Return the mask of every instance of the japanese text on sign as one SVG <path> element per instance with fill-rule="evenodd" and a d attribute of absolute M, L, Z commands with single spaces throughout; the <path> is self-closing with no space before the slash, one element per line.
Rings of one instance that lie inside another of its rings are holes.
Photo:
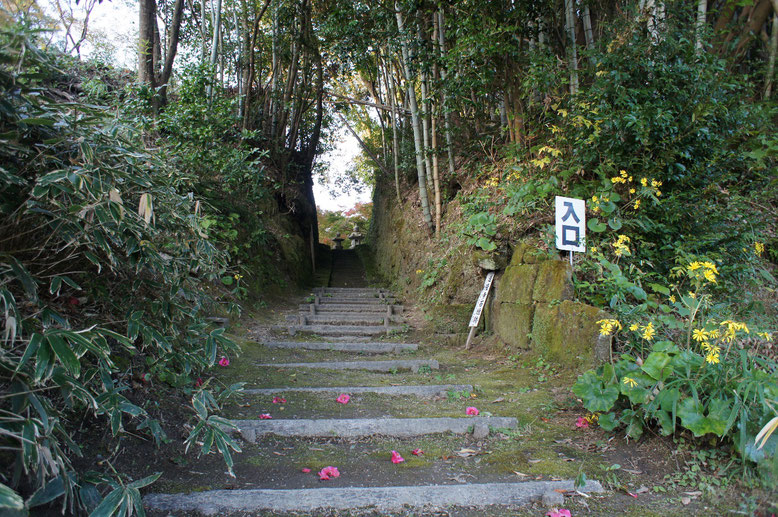
<path fill-rule="evenodd" d="M 474 327 L 478 326 L 479 321 L 494 277 L 494 272 L 489 272 L 485 280 L 483 289 L 480 294 L 472 315 L 470 322 L 469 327 Z"/>
<path fill-rule="evenodd" d="M 577 252 L 585 252 L 585 230 L 586 226 L 585 213 L 585 200 L 558 196 L 555 199 L 556 227 L 556 248 L 562 250 Z"/>

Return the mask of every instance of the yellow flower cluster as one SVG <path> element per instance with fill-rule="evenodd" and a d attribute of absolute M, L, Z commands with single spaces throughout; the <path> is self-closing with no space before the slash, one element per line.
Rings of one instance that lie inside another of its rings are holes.
<path fill-rule="evenodd" d="M 743 331 L 746 333 L 750 333 L 750 331 L 745 323 L 732 320 L 723 320 L 720 325 L 724 328 L 725 326 L 723 340 L 728 343 L 732 343 L 735 339 L 736 335 L 738 331 Z"/>
<path fill-rule="evenodd" d="M 770 342 L 772 341 L 772 334 L 767 332 L 760 332 L 756 334 L 765 340 L 765 341 Z"/>
<path fill-rule="evenodd" d="M 488 188 L 492 188 L 497 186 L 499 183 L 499 178 L 495 176 L 495 177 L 488 178 L 485 182 L 484 186 Z"/>
<path fill-rule="evenodd" d="M 618 320 L 614 319 L 602 319 L 595 322 L 600 325 L 600 334 L 604 336 L 611 335 L 614 331 L 618 331 L 622 329 L 622 324 Z"/>
<path fill-rule="evenodd" d="M 624 235 L 620 235 L 617 240 L 612 243 L 614 250 L 614 254 L 618 257 L 631 254 L 628 244 L 631 240 L 628 236 Z"/>
<path fill-rule="evenodd" d="M 236 281 L 240 281 L 243 277 L 244 276 L 240 274 L 236 274 L 235 273 L 234 278 Z"/>
<path fill-rule="evenodd" d="M 635 210 L 639 209 L 641 202 L 641 201 L 642 200 L 638 199 L 634 201 L 634 203 L 633 207 Z"/>
<path fill-rule="evenodd" d="M 633 177 L 629 175 L 625 170 L 620 170 L 619 176 L 615 176 L 610 179 L 613 184 L 625 184 L 633 181 Z"/>
<path fill-rule="evenodd" d="M 764 253 L 765 247 L 764 243 L 759 242 L 755 242 L 754 245 L 754 249 L 756 256 L 760 256 Z"/>
<path fill-rule="evenodd" d="M 600 204 L 607 203 L 611 200 L 606 196 L 599 197 L 595 194 L 591 199 L 591 203 L 590 205 L 593 213 L 598 213 L 600 210 Z"/>
<path fill-rule="evenodd" d="M 641 328 L 643 332 L 642 332 L 641 336 L 648 341 L 651 341 L 656 334 L 656 330 L 650 321 L 649 323 Z"/>
<path fill-rule="evenodd" d="M 689 277 L 691 278 L 703 280 L 710 283 L 717 283 L 717 276 L 719 273 L 716 267 L 716 265 L 709 261 L 700 262 L 698 261 L 693 261 L 686 267 Z"/>

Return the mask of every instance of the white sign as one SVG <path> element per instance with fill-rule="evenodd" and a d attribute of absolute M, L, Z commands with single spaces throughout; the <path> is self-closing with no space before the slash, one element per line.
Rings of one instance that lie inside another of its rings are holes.
<path fill-rule="evenodd" d="M 585 231 L 586 227 L 585 208 L 585 201 L 581 199 L 570 198 L 558 196 L 555 199 L 556 227 L 556 248 L 562 250 L 574 252 L 585 252 Z"/>
<path fill-rule="evenodd" d="M 483 288 L 480 294 L 472 315 L 469 325 L 472 328 L 477 327 L 484 307 L 487 299 L 488 295 L 494 276 L 494 272 L 489 272 L 486 277 Z"/>

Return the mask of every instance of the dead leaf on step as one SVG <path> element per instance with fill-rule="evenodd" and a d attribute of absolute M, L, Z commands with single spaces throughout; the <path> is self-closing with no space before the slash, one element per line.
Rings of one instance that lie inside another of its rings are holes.
<path fill-rule="evenodd" d="M 703 494 L 702 493 L 701 491 L 693 491 L 691 492 L 684 492 L 684 494 L 685 494 L 692 497 L 697 497 Z"/>
<path fill-rule="evenodd" d="M 245 403 L 247 404 L 238 404 L 239 407 L 249 407 L 252 405 L 249 403 Z"/>
<path fill-rule="evenodd" d="M 531 464 L 534 464 L 538 463 L 542 461 L 541 459 L 530 459 L 527 461 Z"/>
<path fill-rule="evenodd" d="M 555 443 L 560 444 L 571 444 L 572 442 L 573 441 L 569 438 L 565 438 L 567 439 L 555 440 L 554 441 Z"/>
<path fill-rule="evenodd" d="M 492 401 L 491 403 L 497 403 L 504 402 L 504 397 L 498 397 L 498 398 Z"/>
<path fill-rule="evenodd" d="M 275 451 L 271 451 L 274 453 L 273 454 L 280 456 L 285 456 L 285 454 Z"/>
<path fill-rule="evenodd" d="M 638 494 L 645 493 L 649 492 L 649 490 L 646 486 L 642 486 L 634 493 Z"/>
<path fill-rule="evenodd" d="M 635 475 L 639 475 L 643 472 L 639 470 L 635 470 L 623 468 L 621 470 L 625 472 L 630 473 Z"/>
<path fill-rule="evenodd" d="M 691 500 L 691 498 L 687 496 L 685 496 L 681 498 L 681 502 L 683 505 L 687 505 L 690 504 Z"/>
<path fill-rule="evenodd" d="M 460 450 L 455 452 L 458 456 L 463 457 L 475 456 L 480 452 L 472 449 L 470 449 L 464 448 Z"/>
<path fill-rule="evenodd" d="M 512 472 L 521 478 L 528 477 L 528 475 L 520 472 L 518 471 L 514 471 Z"/>

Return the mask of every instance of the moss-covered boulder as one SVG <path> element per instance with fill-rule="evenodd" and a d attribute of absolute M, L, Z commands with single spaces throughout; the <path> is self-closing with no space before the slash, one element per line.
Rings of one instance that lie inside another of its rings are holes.
<path fill-rule="evenodd" d="M 474 308 L 474 304 L 449 304 L 447 305 L 436 305 L 427 310 L 426 314 L 430 321 L 432 329 L 435 333 L 446 334 L 467 333 L 469 329 L 468 325 Z"/>
<path fill-rule="evenodd" d="M 500 302 L 495 302 L 492 309 L 493 315 L 492 319 L 494 333 L 506 344 L 514 350 L 530 348 L 530 335 L 532 328 L 534 309 L 533 304 L 523 304 Z"/>
<path fill-rule="evenodd" d="M 572 270 L 570 266 L 567 262 L 559 260 L 548 260 L 542 262 L 537 265 L 537 276 L 535 281 L 532 299 L 537 302 L 544 303 L 548 303 L 556 301 L 568 300 L 573 297 Z"/>
<path fill-rule="evenodd" d="M 608 316 L 601 309 L 578 302 L 564 301 L 558 304 L 542 304 L 537 306 L 533 318 L 532 333 L 533 349 L 553 361 L 572 366 L 587 366 L 606 359 L 610 351 L 610 337 L 600 335 L 597 321 Z"/>
<path fill-rule="evenodd" d="M 496 303 L 505 302 L 512 303 L 531 304 L 538 271 L 537 265 L 523 265 L 512 265 L 507 267 L 505 272 L 496 284 Z"/>
<path fill-rule="evenodd" d="M 496 271 L 504 269 L 508 263 L 508 259 L 506 254 L 499 251 L 489 252 L 481 250 L 476 250 L 472 256 L 473 265 L 487 271 Z"/>

